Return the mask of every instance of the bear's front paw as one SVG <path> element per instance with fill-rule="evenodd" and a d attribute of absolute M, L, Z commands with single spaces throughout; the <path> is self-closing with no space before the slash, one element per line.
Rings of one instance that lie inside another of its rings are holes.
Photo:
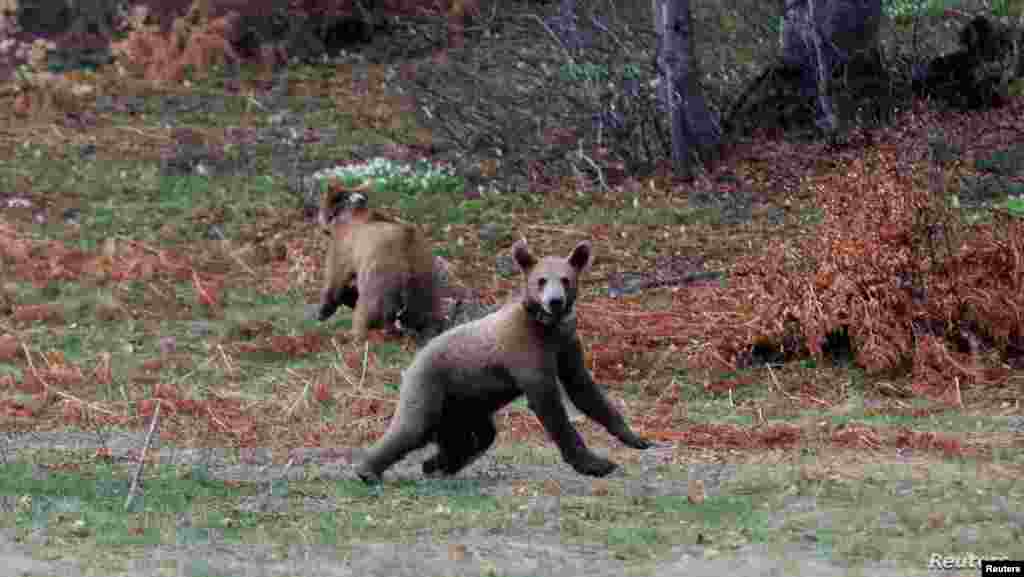
<path fill-rule="evenodd" d="M 324 322 L 330 318 L 334 313 L 337 307 L 325 304 L 321 304 L 317 313 L 317 320 L 320 322 Z"/>
<path fill-rule="evenodd" d="M 642 450 L 651 448 L 656 446 L 655 442 L 637 435 L 632 435 L 624 439 L 622 439 L 623 443 L 632 448 Z"/>
<path fill-rule="evenodd" d="M 440 454 L 438 454 L 423 462 L 422 467 L 422 472 L 424 476 L 432 476 L 446 473 L 447 464 Z"/>
<path fill-rule="evenodd" d="M 598 477 L 603 477 L 613 472 L 619 466 L 611 461 L 595 455 L 588 455 L 577 460 L 571 464 L 578 473 L 589 476 Z"/>
<path fill-rule="evenodd" d="M 360 468 L 355 471 L 357 475 L 366 485 L 376 485 L 381 483 L 382 481 L 381 475 L 378 474 L 372 471 Z"/>

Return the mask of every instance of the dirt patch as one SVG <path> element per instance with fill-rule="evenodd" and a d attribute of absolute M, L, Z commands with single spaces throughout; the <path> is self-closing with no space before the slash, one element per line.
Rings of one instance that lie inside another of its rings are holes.
<path fill-rule="evenodd" d="M 625 574 L 627 567 L 598 548 L 572 546 L 537 538 L 526 540 L 505 535 L 467 535 L 458 538 L 456 547 L 432 542 L 363 544 L 355 546 L 343 557 L 328 547 L 292 547 L 283 552 L 267 546 L 231 547 L 216 544 L 188 547 L 161 547 L 148 550 L 141 556 L 130 561 L 130 570 L 115 575 L 154 577 L 170 574 L 194 576 L 205 575 L 241 575 L 267 577 L 302 575 L 313 577 L 344 577 L 362 575 L 376 577 L 418 577 L 426 575 L 466 576 L 497 575 L 504 577 L 534 576 L 611 577 Z M 683 574 L 696 577 L 715 577 L 725 574 L 747 577 L 779 575 L 826 577 L 847 575 L 849 569 L 820 559 L 812 547 L 807 546 L 772 552 L 765 547 L 750 547 L 728 556 L 707 560 L 701 548 L 680 547 L 669 561 L 645 568 L 639 573 L 657 577 L 672 577 Z M 12 542 L 8 531 L 0 533 L 0 561 L 17 575 L 43 575 L 76 577 L 87 574 L 73 563 L 39 561 L 31 557 L 27 547 Z M 866 577 L 891 576 L 897 567 L 880 564 L 859 572 Z M 909 577 L 928 573 L 901 573 Z"/>
<path fill-rule="evenodd" d="M 663 448 L 641 454 L 639 470 L 620 471 L 607 480 L 581 477 L 562 463 L 547 465 L 508 462 L 506 454 L 487 454 L 453 480 L 424 481 L 418 470 L 428 451 L 416 452 L 393 469 L 380 495 L 389 496 L 404 487 L 429 492 L 463 491 L 466 487 L 497 498 L 511 498 L 525 491 L 537 491 L 524 483 L 543 478 L 542 491 L 532 496 L 499 528 L 465 528 L 448 531 L 442 539 L 423 530 L 394 542 L 352 541 L 343 547 L 294 543 L 240 544 L 226 539 L 215 529 L 193 532 L 188 512 L 178 512 L 177 543 L 140 547 L 102 575 L 182 575 L 341 576 L 358 575 L 410 577 L 427 575 L 576 576 L 648 575 L 654 577 L 736 575 L 746 577 L 786 574 L 822 577 L 856 574 L 867 576 L 928 575 L 926 555 L 915 568 L 893 561 L 865 561 L 852 566 L 831 557 L 825 538 L 848 514 L 811 495 L 787 495 L 767 517 L 766 530 L 785 533 L 794 520 L 807 528 L 788 541 L 731 545 L 717 537 L 697 537 L 705 542 L 677 543 L 655 561 L 645 562 L 621 558 L 609 547 L 586 543 L 565 532 L 566 512 L 577 506 L 599 506 L 601 496 L 619 482 L 630 499 L 684 496 L 693 481 L 702 481 L 708 500 L 721 496 L 723 487 L 745 473 L 743 464 L 699 463 L 683 466 L 684 475 L 662 476 L 672 451 Z M 353 479 L 350 463 L 361 455 L 361 449 L 309 449 L 292 451 L 288 463 L 277 462 L 271 450 L 250 450 L 236 457 L 223 450 L 174 449 L 165 445 L 159 452 L 159 463 L 181 466 L 204 464 L 212 478 L 232 484 L 247 483 L 270 487 L 276 479 L 302 480 L 312 474 L 321 479 Z M 60 558 L 61 539 L 45 523 L 26 536 L 7 529 L 0 531 L 0 560 L 21 575 L 96 575 L 95 561 L 77 562 Z M 93 433 L 40 433 L 9 437 L 4 453 L 8 457 L 35 449 L 60 450 L 99 449 L 101 444 Z M 238 511 L 286 515 L 296 502 L 280 497 L 268 488 L 237 503 Z M 305 496 L 300 504 L 306 515 L 343 515 L 349 504 L 329 496 Z M 142 434 L 118 434 L 104 439 L 114 461 L 124 458 L 142 442 Z M 917 481 L 890 479 L 892 493 L 911 499 L 927 488 Z M 875 520 L 875 530 L 885 532 L 903 524 L 899 516 L 882 514 Z M 3 496 L 1 512 L 13 512 L 17 496 Z M 34 475 L 48 475 L 45 467 L 37 467 Z M 944 572 L 953 576 L 973 573 Z"/>

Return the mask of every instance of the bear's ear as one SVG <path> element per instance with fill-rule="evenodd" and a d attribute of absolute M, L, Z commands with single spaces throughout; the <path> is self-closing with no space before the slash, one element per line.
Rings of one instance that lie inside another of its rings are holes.
<path fill-rule="evenodd" d="M 512 250 L 514 258 L 524 272 L 528 272 L 538 261 L 529 252 L 526 240 L 521 238 L 513 246 Z"/>
<path fill-rule="evenodd" d="M 569 263 L 577 272 L 581 272 L 589 266 L 592 260 L 591 243 L 588 241 L 581 241 L 573 250 L 568 259 Z"/>

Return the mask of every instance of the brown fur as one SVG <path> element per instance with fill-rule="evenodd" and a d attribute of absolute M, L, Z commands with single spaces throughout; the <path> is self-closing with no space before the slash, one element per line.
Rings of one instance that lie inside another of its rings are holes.
<path fill-rule="evenodd" d="M 605 476 L 617 467 L 612 462 L 591 452 L 568 418 L 562 399 L 560 383 L 575 406 L 627 445 L 642 450 L 652 443 L 636 435 L 594 382 L 584 365 L 582 348 L 576 333 L 575 301 L 578 276 L 590 263 L 590 244 L 581 242 L 568 258 L 533 259 L 522 240 L 515 244 L 513 253 L 525 274 L 524 288 L 519 296 L 484 318 L 452 328 L 430 341 L 416 356 L 409 368 L 404 372 L 398 408 L 384 437 L 368 451 L 366 459 L 357 467 L 357 473 L 367 484 L 379 481 L 383 472 L 409 452 L 432 442 L 439 444 L 438 453 L 423 464 L 424 473 L 455 474 L 488 449 L 497 435 L 492 414 L 523 394 L 560 450 L 564 459 L 582 475 Z"/>
<path fill-rule="evenodd" d="M 342 303 L 353 308 L 352 334 L 359 339 L 365 339 L 368 329 L 383 324 L 391 328 L 400 313 L 404 324 L 421 331 L 430 331 L 442 322 L 440 295 L 434 279 L 434 260 L 426 240 L 415 226 L 394 221 L 367 209 L 365 195 L 348 190 L 341 194 L 325 194 L 319 217 L 320 224 L 332 235 L 327 256 L 325 286 L 321 294 L 319 318 L 326 321 Z"/>

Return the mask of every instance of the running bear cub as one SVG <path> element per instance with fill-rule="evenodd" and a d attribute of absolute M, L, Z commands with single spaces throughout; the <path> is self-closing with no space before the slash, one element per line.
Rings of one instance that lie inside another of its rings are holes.
<path fill-rule="evenodd" d="M 365 339 L 369 328 L 383 324 L 392 327 L 400 315 L 403 323 L 428 335 L 441 325 L 441 304 L 439 290 L 434 279 L 434 259 L 424 238 L 414 226 L 394 221 L 369 210 L 367 196 L 359 189 L 341 188 L 324 193 L 318 219 L 323 230 L 331 236 L 326 263 L 326 282 L 321 294 L 318 317 L 322 322 L 333 315 L 340 304 L 353 308 L 352 333 L 358 339 Z"/>
<path fill-rule="evenodd" d="M 497 434 L 492 414 L 525 393 L 530 407 L 558 447 L 564 460 L 582 475 L 605 476 L 618 466 L 588 449 L 568 417 L 559 388 L 559 380 L 575 406 L 631 448 L 646 449 L 653 444 L 634 433 L 592 379 L 584 365 L 583 352 L 576 331 L 575 301 L 579 276 L 591 263 L 591 244 L 587 241 L 580 242 L 566 259 L 551 257 L 538 259 L 531 255 L 524 239 L 513 246 L 513 256 L 525 274 L 525 287 L 520 295 L 486 317 L 453 328 L 436 337 L 418 352 L 411 365 L 404 371 L 398 407 L 383 438 L 370 448 L 364 461 L 357 466 L 356 472 L 365 483 L 378 483 L 384 471 L 411 452 L 432 442 L 438 444 L 438 452 L 422 464 L 423 474 L 454 475 L 490 448 Z"/>

